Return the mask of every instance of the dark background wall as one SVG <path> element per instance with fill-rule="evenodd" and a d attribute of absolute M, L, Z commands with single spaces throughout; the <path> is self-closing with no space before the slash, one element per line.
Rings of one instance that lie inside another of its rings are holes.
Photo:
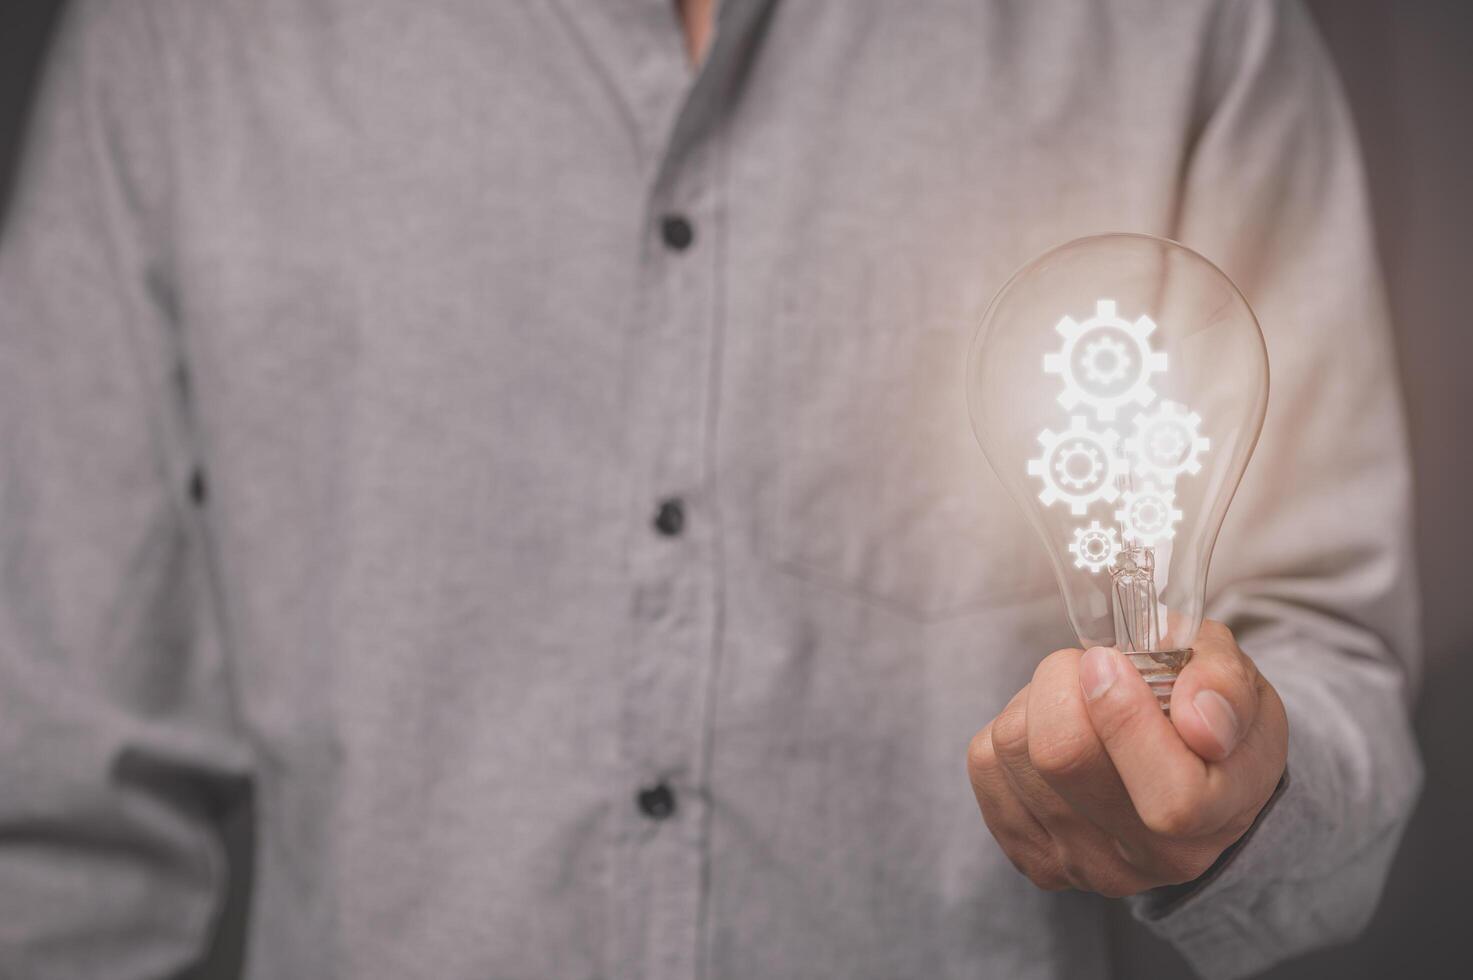
<path fill-rule="evenodd" d="M 1467 280 L 1473 277 L 1473 5 L 1465 0 L 1309 0 L 1343 76 L 1359 124 L 1379 226 L 1378 233 L 1398 328 L 1398 351 L 1410 415 L 1418 481 L 1418 526 L 1427 664 L 1417 723 L 1428 770 L 1427 787 L 1375 920 L 1356 944 L 1303 957 L 1268 974 L 1275 980 L 1374 980 L 1409 973 L 1428 978 L 1466 976 L 1467 884 L 1473 881 L 1473 768 L 1462 750 L 1473 743 L 1473 713 L 1463 703 L 1473 688 L 1473 595 L 1467 594 L 1465 568 L 1473 550 L 1469 506 L 1473 499 L 1473 336 Z M 3 0 L 0 4 L 0 202 L 8 188 L 26 106 L 59 0 Z M 1173 978 L 1191 976 L 1176 954 L 1136 928 L 1122 914 L 1115 953 L 1121 977 Z M 241 934 L 236 913 L 201 978 L 219 980 L 234 976 Z M 237 816 L 229 833 L 238 852 L 245 850 L 244 820 Z M 244 907 L 245 887 L 235 895 L 236 908 Z"/>
<path fill-rule="evenodd" d="M 1363 937 L 1352 945 L 1311 955 L 1271 971 L 1272 980 L 1368 980 L 1399 976 L 1462 977 L 1473 975 L 1467 951 L 1473 861 L 1473 764 L 1465 752 L 1473 743 L 1473 714 L 1462 700 L 1473 685 L 1473 599 L 1466 570 L 1473 548 L 1469 509 L 1473 499 L 1473 323 L 1468 285 L 1473 269 L 1473 5 L 1465 0 L 1309 0 L 1338 66 L 1358 123 L 1377 219 L 1380 250 L 1396 321 L 1398 354 L 1409 412 L 1417 481 L 1417 528 L 1427 662 L 1416 722 L 1428 773 L 1421 804 L 1409 829 L 1379 911 Z M 1129 931 L 1119 951 L 1124 978 L 1190 976 L 1171 950 Z"/>

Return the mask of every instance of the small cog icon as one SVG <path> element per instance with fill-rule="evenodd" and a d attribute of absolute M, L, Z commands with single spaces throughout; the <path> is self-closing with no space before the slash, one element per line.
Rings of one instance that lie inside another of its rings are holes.
<path fill-rule="evenodd" d="M 1184 515 L 1175 506 L 1173 490 L 1148 484 L 1139 491 L 1125 490 L 1121 507 L 1115 514 L 1116 519 L 1122 523 L 1125 540 L 1147 546 L 1174 537 L 1176 524 Z"/>
<path fill-rule="evenodd" d="M 1073 541 L 1069 546 L 1069 550 L 1075 557 L 1075 568 L 1086 568 L 1092 573 L 1097 573 L 1112 564 L 1120 549 L 1116 529 L 1102 527 L 1099 521 L 1092 521 L 1087 528 L 1075 528 Z"/>
<path fill-rule="evenodd" d="M 1152 375 L 1167 370 L 1167 354 L 1151 350 L 1149 339 L 1157 325 L 1145 314 L 1130 322 L 1118 315 L 1115 301 L 1102 299 L 1097 301 L 1094 315 L 1080 323 L 1065 315 L 1054 328 L 1065 339 L 1061 350 L 1044 356 L 1044 372 L 1062 376 L 1064 387 L 1057 400 L 1068 410 L 1082 404 L 1092 407 L 1100 420 L 1109 421 L 1114 419 L 1119 408 L 1128 404 L 1149 405 L 1156 395 L 1149 382 Z"/>
<path fill-rule="evenodd" d="M 1136 415 L 1135 430 L 1125 443 L 1131 462 L 1146 474 L 1162 482 L 1169 482 L 1181 473 L 1196 474 L 1201 470 L 1200 456 L 1210 448 L 1210 440 L 1200 434 L 1201 420 L 1199 415 L 1176 403 L 1162 402 L 1155 412 Z"/>
<path fill-rule="evenodd" d="M 1047 506 L 1061 500 L 1068 504 L 1073 514 L 1084 515 L 1090 503 L 1099 500 L 1113 502 L 1120 496 L 1115 479 L 1124 471 L 1124 464 L 1117 450 L 1120 435 L 1112 429 L 1091 430 L 1084 416 L 1073 416 L 1068 429 L 1058 434 L 1046 429 L 1038 438 L 1043 450 L 1039 457 L 1028 462 L 1028 474 L 1041 478 L 1044 486 L 1038 497 Z"/>

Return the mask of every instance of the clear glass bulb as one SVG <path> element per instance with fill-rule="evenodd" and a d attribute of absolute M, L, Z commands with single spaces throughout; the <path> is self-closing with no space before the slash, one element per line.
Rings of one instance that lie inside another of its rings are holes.
<path fill-rule="evenodd" d="M 974 430 L 988 461 L 1047 547 L 1072 625 L 1082 646 L 1112 646 L 1128 654 L 1166 708 L 1176 675 L 1186 662 L 1203 618 L 1209 561 L 1222 521 L 1257 441 L 1267 406 L 1268 364 L 1258 320 L 1233 282 L 1205 257 L 1175 242 L 1139 234 L 1108 234 L 1079 239 L 1051 250 L 1018 271 L 992 300 L 972 347 L 967 370 L 967 397 Z"/>

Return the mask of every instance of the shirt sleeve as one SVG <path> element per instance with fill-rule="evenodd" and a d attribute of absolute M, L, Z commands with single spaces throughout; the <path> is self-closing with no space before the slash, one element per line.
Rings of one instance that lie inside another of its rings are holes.
<path fill-rule="evenodd" d="M 137 980 L 178 975 L 202 954 L 224 890 L 225 860 L 215 818 L 248 773 L 247 756 L 228 721 L 225 669 L 198 512 L 187 491 L 194 471 L 168 279 L 167 243 L 169 163 L 159 62 L 146 16 L 153 3 L 85 1 L 69 4 L 46 72 L 0 246 L 0 974 L 6 977 Z"/>
<path fill-rule="evenodd" d="M 1203 113 L 1184 171 L 1178 237 L 1220 264 L 1234 278 L 1259 316 L 1267 344 L 1272 378 L 1266 427 L 1220 538 L 1210 577 L 1209 615 L 1228 623 L 1283 698 L 1290 723 L 1288 778 L 1241 848 L 1182 900 L 1132 899 L 1134 914 L 1171 942 L 1208 978 L 1244 977 L 1286 957 L 1354 936 L 1372 914 L 1423 777 L 1407 710 L 1417 680 L 1419 636 L 1411 551 L 1409 464 L 1395 361 L 1353 127 L 1331 66 L 1306 12 L 1294 2 L 1236 0 L 1223 5 L 1202 79 Z"/>

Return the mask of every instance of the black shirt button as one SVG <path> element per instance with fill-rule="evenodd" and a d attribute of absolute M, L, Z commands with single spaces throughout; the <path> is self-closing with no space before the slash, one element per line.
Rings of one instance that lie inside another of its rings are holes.
<path fill-rule="evenodd" d="M 661 502 L 653 523 L 657 531 L 661 534 L 669 537 L 678 536 L 682 532 L 685 521 L 684 507 L 681 501 L 675 497 Z"/>
<path fill-rule="evenodd" d="M 191 501 L 197 506 L 202 506 L 207 500 L 207 486 L 203 469 L 195 468 L 190 475 L 188 486 L 188 494 Z"/>
<path fill-rule="evenodd" d="M 666 215 L 661 222 L 661 233 L 664 243 L 671 249 L 677 251 L 683 251 L 691 245 L 694 239 L 694 231 L 692 225 L 683 215 Z"/>
<path fill-rule="evenodd" d="M 666 783 L 662 782 L 654 786 L 642 789 L 637 793 L 637 804 L 640 811 L 648 818 L 654 820 L 664 820 L 673 815 L 676 808 L 676 799 L 673 791 Z"/>

